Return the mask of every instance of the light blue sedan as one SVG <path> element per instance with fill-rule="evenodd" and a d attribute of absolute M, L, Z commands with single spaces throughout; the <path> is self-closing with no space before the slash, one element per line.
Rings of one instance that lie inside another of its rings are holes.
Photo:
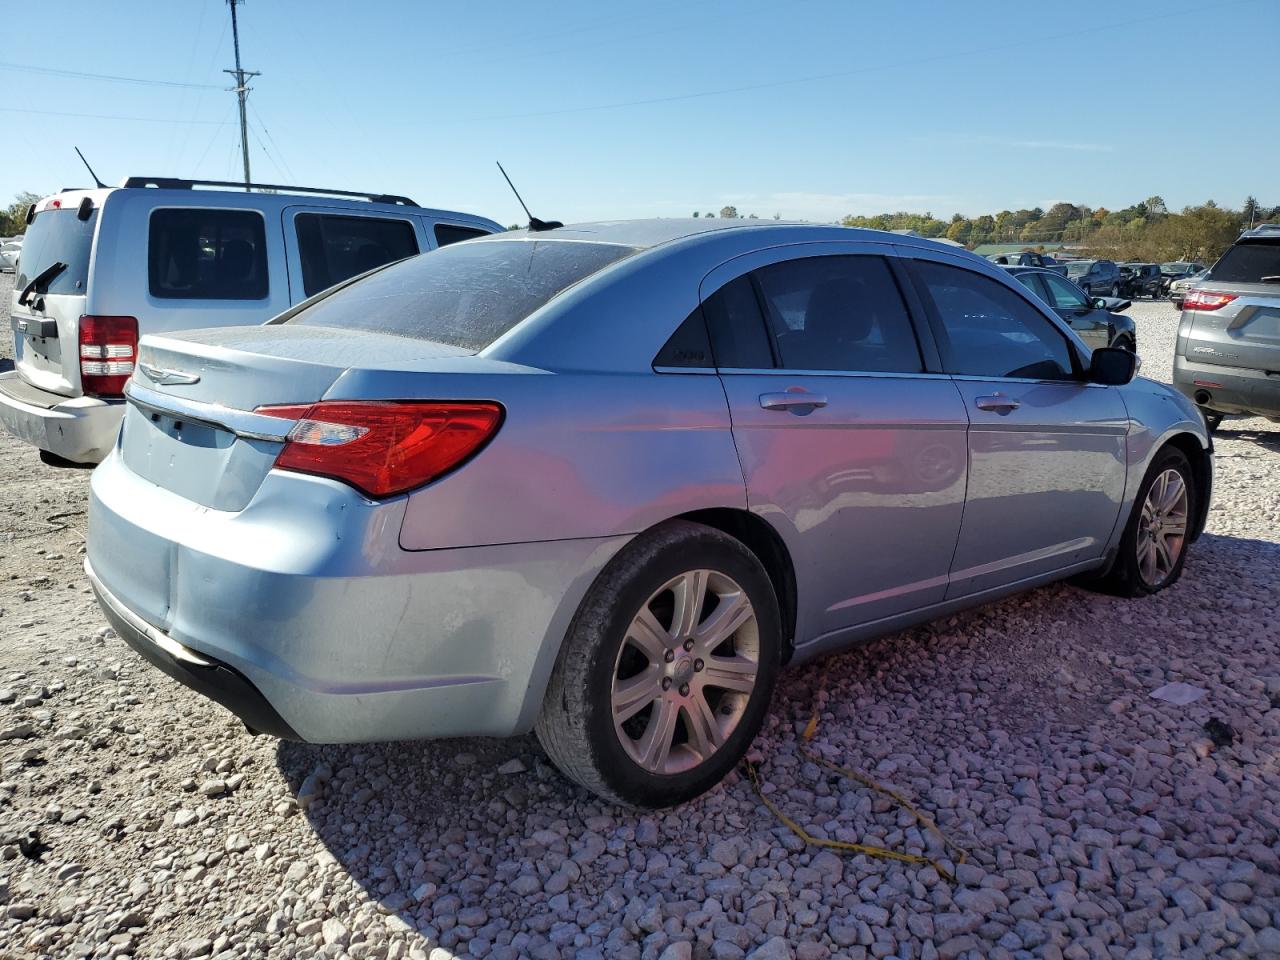
<path fill-rule="evenodd" d="M 1206 519 L 1212 479 L 1211 445 L 1199 412 L 1176 391 L 1135 376 L 1132 352 L 1087 348 L 1068 326 L 997 266 L 950 246 L 875 231 L 740 221 L 660 220 L 580 225 L 473 240 L 382 268 L 321 295 L 264 325 L 144 337 L 118 444 L 93 476 L 87 571 L 110 622 L 145 658 L 269 734 L 321 743 L 537 732 L 548 754 L 567 775 L 606 798 L 654 808 L 679 803 L 714 786 L 742 757 L 762 723 L 780 667 L 1067 576 L 1088 577 L 1115 593 L 1140 596 L 1173 585 Z"/>

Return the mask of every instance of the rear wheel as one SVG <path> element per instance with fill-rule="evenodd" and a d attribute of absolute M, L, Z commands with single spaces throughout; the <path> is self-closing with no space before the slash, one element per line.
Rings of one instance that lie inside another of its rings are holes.
<path fill-rule="evenodd" d="M 677 805 L 712 788 L 740 761 L 763 722 L 780 663 L 781 632 L 777 602 L 769 578 L 757 558 L 740 542 L 710 527 L 674 521 L 640 537 L 622 551 L 596 580 L 576 615 L 558 657 L 536 727 L 538 738 L 554 763 L 566 776 L 609 800 L 653 808 Z"/>
<path fill-rule="evenodd" d="M 1110 295 L 1113 298 L 1119 297 L 1120 293 L 1120 289 L 1118 284 L 1113 284 L 1111 288 Z"/>
<path fill-rule="evenodd" d="M 1104 589 L 1122 596 L 1139 597 L 1154 593 L 1176 583 L 1185 564 L 1191 520 L 1195 515 L 1197 493 L 1190 465 L 1183 453 L 1169 446 L 1158 454 L 1140 488 L 1113 567 L 1100 583 Z"/>

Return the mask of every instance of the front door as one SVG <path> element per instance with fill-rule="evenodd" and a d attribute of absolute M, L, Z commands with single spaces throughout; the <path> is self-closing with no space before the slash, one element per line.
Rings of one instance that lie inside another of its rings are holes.
<path fill-rule="evenodd" d="M 776 261 L 742 263 L 708 279 L 704 307 L 731 412 L 734 436 L 744 470 L 749 506 L 785 534 L 799 581 L 806 585 L 795 639 L 801 644 L 943 599 L 964 504 L 967 417 L 955 385 L 945 376 L 925 374 L 919 346 L 895 273 L 886 257 L 875 255 L 812 255 L 826 245 L 806 245 L 754 255 Z"/>
<path fill-rule="evenodd" d="M 1056 324 L 1018 290 L 989 277 L 939 259 L 922 258 L 911 261 L 921 295 L 926 300 L 944 369 L 951 374 L 969 413 L 969 480 L 962 527 L 951 571 L 948 598 L 959 597 L 1052 572 L 1102 555 L 1117 521 L 1126 481 L 1127 411 L 1116 389 L 1084 382 L 1079 354 Z"/>

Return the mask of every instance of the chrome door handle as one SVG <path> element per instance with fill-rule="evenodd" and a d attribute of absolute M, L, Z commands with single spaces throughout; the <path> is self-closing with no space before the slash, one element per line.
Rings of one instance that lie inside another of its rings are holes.
<path fill-rule="evenodd" d="M 824 395 L 800 391 L 789 391 L 785 392 L 761 394 L 759 398 L 760 406 L 767 410 L 788 410 L 801 407 L 816 408 L 824 407 L 829 403 Z"/>
<path fill-rule="evenodd" d="M 1020 407 L 1020 401 L 1000 394 L 975 398 L 975 406 L 980 410 L 1006 413 Z"/>

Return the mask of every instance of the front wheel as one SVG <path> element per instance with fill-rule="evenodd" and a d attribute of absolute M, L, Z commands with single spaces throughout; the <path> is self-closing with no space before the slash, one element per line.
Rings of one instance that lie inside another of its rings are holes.
<path fill-rule="evenodd" d="M 680 521 L 666 524 L 632 542 L 612 560 L 588 592 L 564 640 L 535 729 L 548 756 L 565 775 L 608 800 L 658 809 L 682 803 L 712 788 L 739 763 L 764 720 L 781 659 L 781 631 L 778 604 L 770 580 L 759 560 L 742 543 L 711 527 Z"/>
<path fill-rule="evenodd" d="M 1120 294 L 1120 289 L 1118 284 L 1113 284 L 1111 288 L 1110 294 L 1112 298 L 1117 298 Z"/>
<path fill-rule="evenodd" d="M 1185 454 L 1170 446 L 1158 454 L 1141 485 L 1114 564 L 1102 581 L 1104 589 L 1122 596 L 1139 597 L 1155 593 L 1175 583 L 1180 577 L 1185 561 L 1191 522 L 1195 515 L 1197 494 L 1190 465 Z"/>

